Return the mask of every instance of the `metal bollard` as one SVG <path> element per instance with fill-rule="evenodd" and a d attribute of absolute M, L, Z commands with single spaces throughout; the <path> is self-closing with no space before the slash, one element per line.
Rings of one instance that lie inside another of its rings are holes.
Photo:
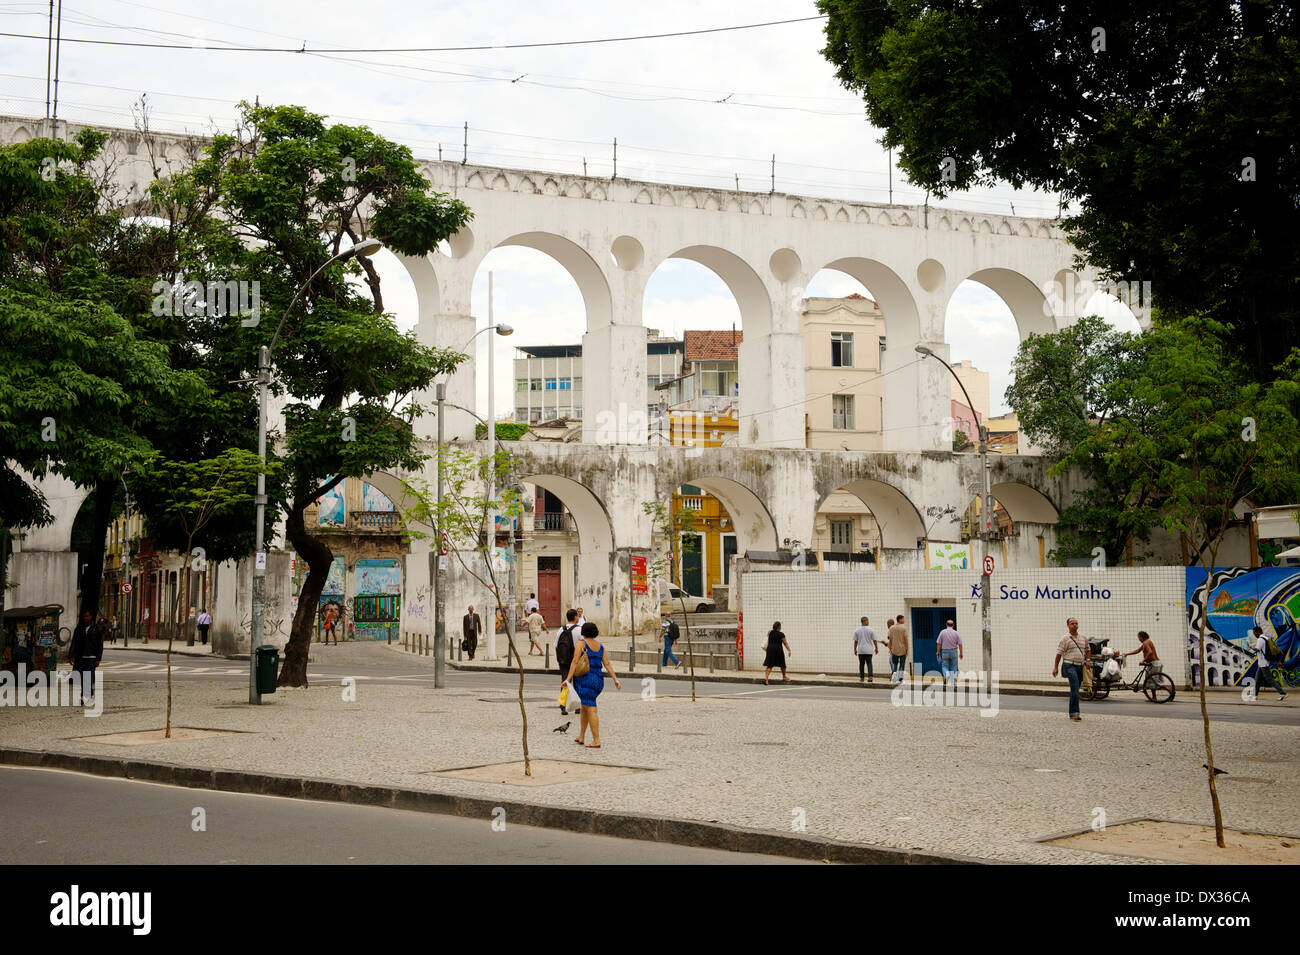
<path fill-rule="evenodd" d="M 551 648 L 549 643 L 544 643 L 544 650 L 545 655 L 544 662 L 544 669 L 549 670 L 550 666 L 550 650 Z"/>

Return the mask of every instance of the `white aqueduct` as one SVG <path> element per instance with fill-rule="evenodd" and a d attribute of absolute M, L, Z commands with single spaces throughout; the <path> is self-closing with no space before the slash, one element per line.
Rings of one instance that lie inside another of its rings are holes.
<path fill-rule="evenodd" d="M 958 519 L 926 516 L 937 504 L 964 507 L 980 477 L 977 455 L 950 453 L 950 378 L 937 362 L 920 360 L 913 347 L 921 343 L 948 359 L 944 322 L 949 300 L 963 280 L 981 282 L 1005 300 L 1022 338 L 1072 323 L 1066 291 L 1089 277 L 1074 274 L 1075 253 L 1053 220 L 660 184 L 444 162 L 425 162 L 422 169 L 436 190 L 462 199 L 475 218 L 438 253 L 402 260 L 419 297 L 418 337 L 427 344 L 460 349 L 477 328 L 470 304 L 473 279 L 487 253 L 502 246 L 526 246 L 551 256 L 574 278 L 585 302 L 583 442 L 576 445 L 514 444 L 519 478 L 557 493 L 575 516 L 581 548 L 575 579 L 579 602 L 613 624 L 627 621 L 626 548 L 649 548 L 653 531 L 640 502 L 666 498 L 683 482 L 703 487 L 720 498 L 736 522 L 739 550 L 775 550 L 787 541 L 810 541 L 816 509 L 835 489 L 846 488 L 864 501 L 882 527 L 885 566 L 919 567 L 919 541 L 958 539 Z M 739 448 L 695 450 L 649 447 L 637 413 L 645 409 L 646 360 L 642 305 L 646 284 L 659 264 L 672 257 L 694 260 L 715 272 L 736 296 L 743 324 Z M 802 405 L 804 357 L 799 322 L 804 287 L 821 268 L 843 271 L 867 287 L 882 309 L 888 338 L 882 366 L 883 452 L 806 451 Z M 1023 454 L 994 459 L 993 490 L 1014 521 L 1050 538 L 1056 515 L 1072 494 L 1074 478 L 1049 478 L 1041 458 Z M 86 492 L 55 483 L 46 487 L 59 520 L 28 538 L 23 551 L 67 554 L 72 521 Z M 137 132 L 110 129 L 117 178 L 126 192 L 146 189 L 153 172 Z M 427 629 L 428 560 L 410 559 L 407 568 L 404 607 L 407 629 Z M 157 141 L 165 169 L 181 169 L 204 146 L 201 138 L 162 135 Z M 471 361 L 448 380 L 448 401 L 473 408 L 477 370 Z M 15 143 L 40 135 L 42 120 L 0 117 L 0 142 Z M 447 434 L 461 440 L 473 439 L 473 418 L 448 411 Z M 375 475 L 371 480 L 401 505 L 400 475 Z M 472 599 L 469 583 L 454 578 L 447 599 L 453 609 Z M 430 415 L 419 420 L 426 440 L 436 427 Z M 1025 560 L 1037 566 L 1037 543 Z"/>

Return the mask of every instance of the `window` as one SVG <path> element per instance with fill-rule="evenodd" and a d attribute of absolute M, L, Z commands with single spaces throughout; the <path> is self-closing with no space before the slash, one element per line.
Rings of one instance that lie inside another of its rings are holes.
<path fill-rule="evenodd" d="M 573 412 L 572 416 L 577 419 L 582 419 L 582 406 L 577 406 L 573 408 Z"/>
<path fill-rule="evenodd" d="M 516 379 L 516 390 L 522 392 L 527 391 L 529 386 L 528 379 Z"/>
<path fill-rule="evenodd" d="M 572 387 L 572 378 L 561 378 L 559 381 L 559 390 L 564 391 L 569 391 Z"/>
<path fill-rule="evenodd" d="M 830 524 L 831 540 L 831 551 L 839 553 L 852 552 L 852 521 L 844 521 L 832 520 Z"/>
<path fill-rule="evenodd" d="M 660 382 L 660 378 L 655 375 L 649 375 L 647 378 L 647 384 L 648 388 L 654 388 Z"/>
<path fill-rule="evenodd" d="M 541 378 L 530 380 L 530 391 L 541 391 L 543 383 Z"/>
<path fill-rule="evenodd" d="M 853 334 L 849 332 L 831 332 L 831 366 L 836 367 L 853 367 Z"/>
<path fill-rule="evenodd" d="M 545 378 L 545 391 L 553 391 L 557 390 L 557 378 Z"/>
<path fill-rule="evenodd" d="M 854 430 L 854 395 L 832 395 L 832 428 L 840 430 Z"/>
<path fill-rule="evenodd" d="M 542 410 L 539 408 L 533 408 L 529 413 L 529 424 L 538 424 L 542 419 Z"/>
<path fill-rule="evenodd" d="M 572 380 L 572 386 L 573 390 L 577 391 L 582 389 L 582 377 L 574 377 Z"/>

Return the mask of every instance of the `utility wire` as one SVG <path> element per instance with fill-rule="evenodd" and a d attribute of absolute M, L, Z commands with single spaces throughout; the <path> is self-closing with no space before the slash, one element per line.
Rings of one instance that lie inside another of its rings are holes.
<path fill-rule="evenodd" d="M 577 40 L 436 47 L 382 47 L 332 48 L 308 51 L 305 41 L 301 47 L 215 46 L 200 44 L 174 44 L 80 38 L 64 38 L 62 42 L 114 47 L 265 53 L 403 53 L 464 52 L 503 49 L 538 49 L 625 42 L 714 34 L 827 19 L 825 15 L 687 31 Z M 0 36 L 26 39 L 45 40 L 49 38 L 35 35 L 0 31 Z"/>

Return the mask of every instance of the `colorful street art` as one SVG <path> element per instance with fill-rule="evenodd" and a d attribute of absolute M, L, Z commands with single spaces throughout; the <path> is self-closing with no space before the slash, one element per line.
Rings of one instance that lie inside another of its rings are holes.
<path fill-rule="evenodd" d="M 385 495 L 369 483 L 362 481 L 362 510 L 369 512 L 391 512 L 395 510 L 393 502 Z"/>
<path fill-rule="evenodd" d="M 969 545 L 957 543 L 926 541 L 929 569 L 962 570 L 969 569 Z"/>
<path fill-rule="evenodd" d="M 341 482 L 320 498 L 318 524 L 323 527 L 344 527 L 346 520 L 346 508 L 344 494 L 344 482 Z"/>
<path fill-rule="evenodd" d="M 359 640 L 390 640 L 396 638 L 400 621 L 402 574 L 401 562 L 396 559 L 362 559 L 355 564 L 354 637 Z"/>
<path fill-rule="evenodd" d="M 1282 652 L 1282 659 L 1271 668 L 1271 675 L 1281 684 L 1300 687 L 1300 568 L 1282 567 L 1243 568 L 1239 567 L 1216 568 L 1210 579 L 1208 601 L 1206 594 L 1206 576 L 1203 568 L 1186 568 L 1189 646 L 1194 686 L 1202 673 L 1197 657 L 1201 619 L 1205 620 L 1206 658 L 1204 671 L 1208 676 L 1207 685 L 1259 686 L 1258 658 L 1252 647 L 1254 626 L 1262 627 L 1265 637 L 1275 639 Z"/>

